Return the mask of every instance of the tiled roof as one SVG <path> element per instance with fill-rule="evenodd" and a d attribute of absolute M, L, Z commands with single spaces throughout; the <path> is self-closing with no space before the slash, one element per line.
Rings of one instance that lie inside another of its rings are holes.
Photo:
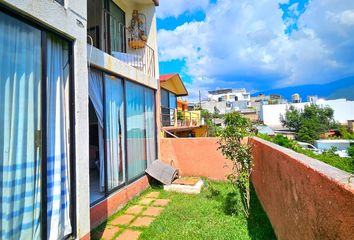
<path fill-rule="evenodd" d="M 178 74 L 176 73 L 172 73 L 174 74 L 168 74 L 160 75 L 160 80 L 159 78 L 160 82 L 164 82 L 173 77 Z"/>

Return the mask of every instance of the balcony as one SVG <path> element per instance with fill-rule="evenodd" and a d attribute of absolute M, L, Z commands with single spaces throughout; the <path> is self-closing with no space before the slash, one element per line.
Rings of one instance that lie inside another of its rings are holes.
<path fill-rule="evenodd" d="M 167 129 L 176 128 L 185 128 L 198 127 L 201 125 L 203 125 L 203 121 L 201 117 L 201 112 L 199 111 L 183 111 L 176 109 L 161 107 L 161 118 L 162 126 Z"/>
<path fill-rule="evenodd" d="M 136 28 L 134 29 L 125 25 L 125 14 L 124 12 L 120 15 L 115 12 L 115 14 L 105 9 L 104 10 L 100 4 L 89 2 L 88 15 L 88 44 L 103 51 L 121 62 L 130 66 L 143 73 L 148 77 L 155 78 L 155 51 L 148 43 L 148 39 L 141 40 Z M 147 20 L 145 15 L 139 14 L 144 20 L 146 25 Z M 101 8 L 103 11 L 97 11 L 96 8 Z M 148 32 L 145 28 L 143 32 Z M 114 6 L 118 9 L 121 9 L 117 6 Z M 112 2 L 112 6 L 116 4 Z"/>

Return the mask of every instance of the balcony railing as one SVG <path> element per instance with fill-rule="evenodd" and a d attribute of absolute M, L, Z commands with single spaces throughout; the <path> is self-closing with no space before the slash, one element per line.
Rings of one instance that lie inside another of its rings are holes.
<path fill-rule="evenodd" d="M 200 111 L 180 111 L 180 110 L 163 107 L 161 107 L 161 118 L 162 126 L 165 127 L 190 127 L 203 125 Z"/>
<path fill-rule="evenodd" d="M 93 28 L 88 29 L 88 34 L 92 39 L 93 45 L 98 48 L 101 46 L 105 52 L 117 59 L 141 71 L 147 75 L 151 77 L 155 77 L 155 53 L 153 49 L 145 42 L 141 40 L 134 40 L 133 36 L 134 32 L 124 25 L 114 16 L 105 10 L 104 13 L 104 19 L 103 34 L 101 31 L 98 26 Z M 102 39 L 100 36 L 101 33 L 105 37 Z M 101 45 L 100 41 L 103 41 Z"/>

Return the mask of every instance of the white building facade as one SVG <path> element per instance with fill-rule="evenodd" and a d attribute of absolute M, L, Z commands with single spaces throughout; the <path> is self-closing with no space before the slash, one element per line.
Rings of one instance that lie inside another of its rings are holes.
<path fill-rule="evenodd" d="M 214 101 L 218 102 L 227 101 L 231 102 L 238 101 L 250 101 L 250 93 L 247 92 L 245 88 L 240 88 L 242 89 L 222 89 L 208 92 L 208 101 Z"/>
<path fill-rule="evenodd" d="M 283 119 L 285 115 L 287 110 L 290 106 L 294 106 L 297 110 L 303 110 L 305 106 L 311 104 L 310 102 L 304 102 L 302 103 L 281 104 L 271 105 L 262 105 L 260 113 L 260 119 L 264 124 L 274 128 L 281 128 L 282 126 L 281 120 Z M 347 124 L 348 120 L 354 119 L 354 101 L 347 101 L 346 99 L 326 100 L 320 99 L 312 103 L 319 106 L 324 107 L 331 107 L 334 111 L 334 120 L 342 124 Z"/>

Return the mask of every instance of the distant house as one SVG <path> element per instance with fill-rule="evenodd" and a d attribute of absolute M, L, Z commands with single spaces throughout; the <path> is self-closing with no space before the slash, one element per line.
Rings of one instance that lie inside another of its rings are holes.
<path fill-rule="evenodd" d="M 305 106 L 311 104 L 315 104 L 322 107 L 331 107 L 334 111 L 334 120 L 344 125 L 348 124 L 348 120 L 354 119 L 354 101 L 348 101 L 345 99 L 325 100 L 321 99 L 315 100 L 312 102 L 293 103 L 285 104 L 263 105 L 262 104 L 260 112 L 260 120 L 265 124 L 271 127 L 276 128 L 281 128 L 282 124 L 281 121 L 284 117 L 287 109 L 291 106 L 293 106 L 297 109 L 304 109 Z"/>
<path fill-rule="evenodd" d="M 250 93 L 247 92 L 245 88 L 242 88 L 238 89 L 222 89 L 210 91 L 208 93 L 208 101 L 215 101 L 220 102 L 227 101 L 231 102 L 236 101 L 250 101 Z"/>
<path fill-rule="evenodd" d="M 200 110 L 195 110 L 189 111 L 188 106 L 188 102 L 179 97 L 187 96 L 188 92 L 179 74 L 167 74 L 160 76 L 160 86 L 161 110 L 161 114 L 162 136 L 167 137 L 200 137 L 206 135 L 207 129 L 205 125 L 203 124 Z"/>

